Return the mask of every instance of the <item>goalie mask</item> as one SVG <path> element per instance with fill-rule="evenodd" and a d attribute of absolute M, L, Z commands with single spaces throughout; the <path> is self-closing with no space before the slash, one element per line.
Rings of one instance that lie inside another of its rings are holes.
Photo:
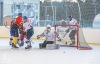
<path fill-rule="evenodd" d="M 48 24 L 46 28 L 49 33 L 51 30 L 51 26 L 49 25 Z"/>

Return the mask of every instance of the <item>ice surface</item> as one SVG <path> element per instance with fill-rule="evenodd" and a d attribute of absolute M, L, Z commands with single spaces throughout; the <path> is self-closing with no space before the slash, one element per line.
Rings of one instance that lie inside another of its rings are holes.
<path fill-rule="evenodd" d="M 0 39 L 0 64 L 100 64 L 100 46 L 95 46 L 91 45 L 93 49 L 94 50 L 77 50 L 76 48 L 66 47 L 62 47 L 58 50 L 53 50 L 39 49 L 38 44 L 44 42 L 41 40 L 36 40 L 34 41 L 33 39 L 34 44 L 31 45 L 33 45 L 32 49 L 28 50 L 25 50 L 24 47 L 20 48 L 17 50 L 12 50 L 10 46 L 9 45 L 9 39 Z"/>

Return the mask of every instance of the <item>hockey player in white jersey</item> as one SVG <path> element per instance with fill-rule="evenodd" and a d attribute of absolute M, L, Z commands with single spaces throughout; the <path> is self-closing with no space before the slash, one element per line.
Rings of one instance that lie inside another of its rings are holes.
<path fill-rule="evenodd" d="M 67 34 L 70 30 L 70 32 L 69 36 L 72 43 L 69 45 L 75 45 L 75 36 L 77 28 L 76 26 L 69 26 L 69 27 L 66 31 Z M 69 16 L 68 18 L 69 22 L 70 20 L 69 25 L 78 25 L 77 21 L 73 18 L 71 17 L 73 16 Z"/>
<path fill-rule="evenodd" d="M 24 46 L 24 38 L 26 35 L 27 34 L 23 33 L 23 30 L 20 30 L 21 35 L 20 33 L 20 39 L 19 46 Z M 27 18 L 27 22 L 28 22 L 30 26 L 33 26 L 34 16 L 30 16 L 32 17 Z M 24 17 L 25 17 L 25 16 L 24 15 Z"/>
<path fill-rule="evenodd" d="M 54 42 L 55 34 L 53 30 L 52 30 L 50 25 L 47 25 L 46 30 L 44 30 L 44 32 L 40 35 L 37 36 L 37 39 L 41 38 L 39 37 L 44 37 L 45 35 L 46 40 L 41 44 L 39 44 L 39 47 L 42 48 L 46 48 L 46 44 L 53 44 Z"/>
<path fill-rule="evenodd" d="M 30 39 L 34 33 L 33 27 L 31 26 L 31 22 L 29 22 L 27 17 L 25 15 L 23 18 L 24 24 L 23 25 L 24 31 L 22 31 L 26 33 L 26 37 L 27 41 L 26 40 L 27 47 L 26 45 L 25 49 L 30 49 L 32 47 L 31 44 Z"/>

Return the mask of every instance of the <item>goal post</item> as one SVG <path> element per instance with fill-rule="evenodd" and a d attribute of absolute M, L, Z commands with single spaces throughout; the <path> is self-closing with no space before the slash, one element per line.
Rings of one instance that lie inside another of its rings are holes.
<path fill-rule="evenodd" d="M 72 47 L 76 47 L 77 49 L 84 50 L 91 50 L 92 49 L 88 44 L 85 39 L 84 36 L 82 29 L 83 28 L 81 28 L 77 25 L 61 24 L 58 24 L 54 26 L 55 34 L 56 32 L 55 43 L 61 44 L 59 45 L 61 46 L 65 46 Z M 70 30 L 67 34 L 66 30 L 69 28 L 72 28 L 70 27 L 74 27 L 74 29 L 70 29 Z M 75 45 L 69 45 L 73 43 L 74 41 Z M 74 34 L 74 32 L 75 32 L 75 33 Z"/>

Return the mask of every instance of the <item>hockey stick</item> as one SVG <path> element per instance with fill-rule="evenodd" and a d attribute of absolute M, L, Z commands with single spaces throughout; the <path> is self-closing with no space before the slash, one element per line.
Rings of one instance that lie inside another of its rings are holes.
<path fill-rule="evenodd" d="M 66 32 L 61 40 L 63 41 L 67 33 L 68 32 Z"/>
<path fill-rule="evenodd" d="M 64 43 L 66 45 L 60 45 L 62 46 L 66 46 L 67 45 L 67 41 L 64 40 L 64 39 L 68 32 L 64 31 L 66 32 L 61 36 L 63 37 L 60 37 L 60 34 L 56 34 L 59 36 L 55 36 L 59 39 L 56 41 Z"/>
<path fill-rule="evenodd" d="M 11 29 L 8 27 L 7 26 L 7 21 L 5 25 L 5 22 L 4 25 L 7 29 Z"/>
<path fill-rule="evenodd" d="M 64 38 L 68 32 L 66 32 L 63 37 Z"/>

